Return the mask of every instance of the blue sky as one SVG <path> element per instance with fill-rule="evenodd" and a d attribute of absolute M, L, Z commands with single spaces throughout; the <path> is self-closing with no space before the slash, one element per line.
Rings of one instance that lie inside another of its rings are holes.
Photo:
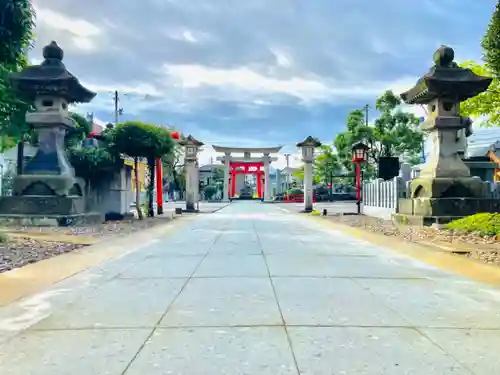
<path fill-rule="evenodd" d="M 34 62 L 41 58 L 41 47 L 54 39 L 65 51 L 66 67 L 99 95 L 92 103 L 80 107 L 80 111 L 92 111 L 103 121 L 113 121 L 112 91 L 116 89 L 122 93 L 123 120 L 138 119 L 158 124 L 170 124 L 208 144 L 263 146 L 284 144 L 284 151 L 295 153 L 295 144 L 308 135 L 316 136 L 325 142 L 331 142 L 337 133 L 343 130 L 346 116 L 352 110 L 371 105 L 384 90 L 391 89 L 398 93 L 410 87 L 432 64 L 432 54 L 439 45 L 446 44 L 455 48 L 457 60 L 481 59 L 480 40 L 490 19 L 496 0 L 311 0 L 307 1 L 291 0 L 119 0 L 114 1 L 34 0 L 37 13 L 36 45 L 31 55 Z M 212 155 L 208 147 L 203 155 L 205 159 Z"/>

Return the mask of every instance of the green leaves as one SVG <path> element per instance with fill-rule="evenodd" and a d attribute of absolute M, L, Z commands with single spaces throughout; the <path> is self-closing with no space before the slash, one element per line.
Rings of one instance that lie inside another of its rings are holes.
<path fill-rule="evenodd" d="M 500 78 L 500 0 L 499 0 L 496 6 L 496 8 L 492 16 L 486 35 L 483 37 L 481 45 L 482 45 L 484 55 L 484 59 L 489 69 L 496 78 Z"/>
<path fill-rule="evenodd" d="M 118 125 L 110 132 L 115 146 L 118 152 L 125 154 L 133 158 L 161 157 L 174 151 L 175 144 L 170 135 L 169 131 L 163 127 L 159 127 L 151 124 L 143 123 L 139 121 L 130 121 Z"/>
<path fill-rule="evenodd" d="M 423 140 L 423 133 L 418 129 L 419 120 L 415 115 L 401 111 L 398 107 L 402 100 L 391 91 L 387 91 L 376 100 L 376 108 L 381 113 L 372 125 L 366 125 L 363 110 L 353 110 L 348 116 L 346 123 L 347 130 L 337 135 L 334 141 L 339 163 L 347 170 L 352 170 L 352 153 L 351 148 L 354 143 L 361 141 L 365 143 L 369 148 L 367 155 L 368 163 L 364 165 L 365 178 L 374 173 L 374 165 L 378 163 L 379 157 L 399 156 L 403 154 L 417 155 L 421 152 Z"/>
<path fill-rule="evenodd" d="M 500 126 L 500 76 L 494 78 L 488 90 L 474 97 L 469 99 L 461 104 L 460 111 L 463 116 L 472 117 L 480 117 L 484 116 L 487 118 L 485 122 L 485 126 Z M 471 69 L 476 74 L 489 77 L 493 76 L 492 72 L 488 67 L 479 64 L 473 61 L 467 61 L 459 65 L 462 67 Z"/>

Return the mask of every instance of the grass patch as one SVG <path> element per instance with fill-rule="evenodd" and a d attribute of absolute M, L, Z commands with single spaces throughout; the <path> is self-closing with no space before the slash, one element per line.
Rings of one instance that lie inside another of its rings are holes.
<path fill-rule="evenodd" d="M 494 213 L 478 213 L 461 219 L 455 220 L 447 224 L 446 228 L 449 229 L 469 233 L 473 233 L 477 234 L 481 236 L 500 236 L 500 214 Z"/>
<path fill-rule="evenodd" d="M 0 231 L 0 243 L 6 243 L 8 241 L 8 237 L 6 233 Z"/>

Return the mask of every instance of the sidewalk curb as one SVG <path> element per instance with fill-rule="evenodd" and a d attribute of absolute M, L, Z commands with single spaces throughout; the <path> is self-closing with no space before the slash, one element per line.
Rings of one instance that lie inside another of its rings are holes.
<path fill-rule="evenodd" d="M 177 227 L 193 219 L 187 217 L 180 220 L 173 218 L 162 224 L 137 232 L 118 237 L 105 239 L 93 245 L 87 246 L 77 250 L 32 263 L 0 274 L 0 307 L 5 306 L 19 299 L 36 293 L 47 287 L 113 258 L 149 245 L 164 237 Z"/>
<path fill-rule="evenodd" d="M 439 268 L 445 271 L 457 274 L 472 280 L 500 288 L 500 267 L 494 266 L 450 252 L 450 249 L 442 246 L 436 246 L 431 243 L 427 243 L 409 242 L 399 238 L 386 236 L 366 230 L 328 221 L 320 217 L 308 216 L 309 219 L 331 229 L 340 231 L 361 240 L 369 242 L 373 244 L 381 246 L 391 251 L 408 256 Z"/>

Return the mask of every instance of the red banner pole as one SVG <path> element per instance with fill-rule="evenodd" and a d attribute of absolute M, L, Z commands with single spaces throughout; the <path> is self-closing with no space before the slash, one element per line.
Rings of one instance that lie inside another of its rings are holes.
<path fill-rule="evenodd" d="M 235 170 L 232 171 L 231 189 L 231 198 L 234 198 L 235 194 L 236 178 L 237 174 L 236 176 Z"/>
<path fill-rule="evenodd" d="M 260 199 L 262 198 L 261 191 L 262 190 L 261 183 L 261 174 L 259 170 L 256 174 L 257 184 L 257 190 L 258 198 Z"/>
<path fill-rule="evenodd" d="M 161 158 L 157 158 L 156 161 L 155 165 L 156 169 L 156 186 L 157 210 L 157 214 L 162 216 L 163 212 L 163 184 L 162 167 L 162 163 Z"/>
<path fill-rule="evenodd" d="M 357 200 L 360 201 L 361 199 L 361 177 L 360 162 L 356 163 L 356 184 Z"/>

